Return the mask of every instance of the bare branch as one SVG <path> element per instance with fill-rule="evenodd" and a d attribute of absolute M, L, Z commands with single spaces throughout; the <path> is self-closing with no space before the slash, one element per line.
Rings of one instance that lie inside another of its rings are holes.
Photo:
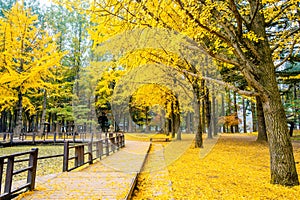
<path fill-rule="evenodd" d="M 283 7 L 279 8 L 280 12 L 279 12 L 275 15 L 267 22 L 265 24 L 266 26 L 270 26 L 274 21 L 275 20 L 282 14 L 283 14 L 285 10 L 291 6 L 293 4 L 287 4 L 287 2 L 281 5 Z"/>
<path fill-rule="evenodd" d="M 234 14 L 235 17 L 237 21 L 237 28 L 238 36 L 242 36 L 242 21 L 243 21 L 241 16 L 237 9 L 236 5 L 234 1 L 235 0 L 230 0 L 230 8 Z"/>
<path fill-rule="evenodd" d="M 250 21 L 250 26 L 251 26 L 254 20 L 254 18 L 255 18 L 259 8 L 259 5 L 260 1 L 258 0 L 256 2 L 256 7 L 252 17 Z"/>
<path fill-rule="evenodd" d="M 216 36 L 228 44 L 230 44 L 230 39 L 218 32 L 211 29 L 200 22 L 199 19 L 192 15 L 193 14 L 189 12 L 189 11 L 185 9 L 181 0 L 176 0 L 176 1 L 179 5 L 184 12 L 185 10 L 186 15 L 191 19 L 197 23 L 197 25 L 210 33 Z"/>
<path fill-rule="evenodd" d="M 191 45 L 185 47 L 191 50 L 195 50 L 200 51 L 204 53 L 206 53 L 210 56 L 220 61 L 225 62 L 229 64 L 231 64 L 235 66 L 240 66 L 240 65 L 235 59 L 231 59 L 226 56 L 219 53 L 218 54 L 214 53 L 210 50 L 209 49 L 202 46 L 199 46 L 199 44 L 193 40 L 189 38 L 187 38 L 187 40 Z"/>
<path fill-rule="evenodd" d="M 284 64 L 285 62 L 289 60 L 289 59 L 292 55 L 294 51 L 294 49 L 296 42 L 296 38 L 293 42 L 293 43 L 290 49 L 289 53 L 281 62 L 276 65 L 275 64 L 275 68 L 277 68 Z"/>
<path fill-rule="evenodd" d="M 182 72 L 183 72 L 190 75 L 198 78 L 201 79 L 207 80 L 207 81 L 216 83 L 220 85 L 222 85 L 229 89 L 233 90 L 233 91 L 238 93 L 239 94 L 247 96 L 256 96 L 260 95 L 256 92 L 252 91 L 248 91 L 242 90 L 230 84 L 223 81 L 219 80 L 204 76 L 201 76 L 197 74 L 192 73 L 186 70 L 182 70 Z"/>
<path fill-rule="evenodd" d="M 289 37 L 295 34 L 300 31 L 300 27 L 298 27 L 298 28 L 292 31 L 279 41 L 277 43 L 271 50 L 273 53 L 278 47 L 279 49 L 280 44 L 279 46 L 280 42 L 282 42 Z"/>

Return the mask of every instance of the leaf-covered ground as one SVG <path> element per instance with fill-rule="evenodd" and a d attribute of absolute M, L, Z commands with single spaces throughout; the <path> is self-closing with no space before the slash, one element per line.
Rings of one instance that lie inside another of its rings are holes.
<path fill-rule="evenodd" d="M 168 177 L 162 176 L 166 181 L 157 181 L 153 180 L 153 172 L 148 172 L 146 164 L 146 171 L 140 175 L 138 188 L 135 192 L 135 199 L 232 199 L 299 199 L 300 195 L 300 186 L 290 188 L 277 185 L 270 184 L 269 153 L 267 144 L 255 142 L 256 137 L 243 134 L 222 134 L 214 146 L 214 141 L 206 141 L 205 148 L 200 150 L 192 147 L 188 148 L 181 157 L 167 166 L 168 173 Z M 165 188 L 165 182 L 170 180 L 171 186 L 172 194 L 168 194 L 162 193 L 161 195 L 152 193 L 153 184 L 157 187 Z M 294 148 L 295 159 L 297 163 L 300 163 L 300 145 L 296 144 Z M 297 165 L 297 170 L 300 174 L 300 164 Z M 164 144 L 166 148 L 170 144 Z M 156 173 L 160 173 L 158 169 Z"/>

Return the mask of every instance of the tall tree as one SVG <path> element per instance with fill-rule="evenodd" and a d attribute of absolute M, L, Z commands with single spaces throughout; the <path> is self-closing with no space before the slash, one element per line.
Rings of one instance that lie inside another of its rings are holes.
<path fill-rule="evenodd" d="M 223 1 L 190 1 L 182 0 L 170 1 L 124 1 L 108 0 L 106 1 L 93 1 L 91 7 L 94 11 L 93 19 L 100 24 L 93 29 L 96 33 L 94 38 L 97 44 L 113 35 L 135 27 L 162 27 L 180 32 L 192 38 L 191 47 L 204 49 L 214 58 L 238 67 L 250 86 L 254 88 L 262 100 L 269 140 L 271 167 L 271 183 L 291 186 L 300 184 L 296 170 L 292 147 L 288 131 L 287 122 L 277 85 L 275 73 L 275 69 L 281 65 L 292 55 L 295 44 L 299 44 L 299 14 L 298 10 L 299 0 L 280 0 L 264 1 L 260 0 L 236 1 L 231 0 Z M 281 52 L 287 52 L 282 59 Z"/>
<path fill-rule="evenodd" d="M 26 95 L 31 90 L 37 91 L 38 89 L 47 87 L 46 81 L 53 76 L 53 70 L 59 68 L 61 59 L 63 54 L 58 51 L 54 38 L 49 36 L 46 31 L 42 30 L 37 24 L 37 15 L 32 15 L 30 9 L 24 9 L 23 5 L 16 3 L 9 12 L 6 13 L 4 18 L 0 18 L 1 47 L 0 60 L 1 74 L 0 83 L 5 90 L 11 94 L 12 94 L 16 104 L 16 126 L 14 130 L 15 134 L 21 134 L 22 124 L 23 103 L 27 104 L 27 106 L 31 106 L 30 100 Z M 5 98 L 8 99 L 12 98 L 12 95 Z"/>

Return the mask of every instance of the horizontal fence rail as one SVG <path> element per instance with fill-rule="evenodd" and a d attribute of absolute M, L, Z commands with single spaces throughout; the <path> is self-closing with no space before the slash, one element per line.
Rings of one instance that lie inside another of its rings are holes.
<path fill-rule="evenodd" d="M 37 167 L 38 152 L 38 148 L 35 148 L 30 151 L 19 153 L 12 154 L 7 156 L 1 156 L 0 159 L 0 200 L 3 200 L 10 199 L 18 195 L 18 192 L 24 189 L 31 190 L 33 190 L 35 186 L 36 171 Z M 26 172 L 27 170 L 27 179 L 26 184 L 22 185 L 15 189 L 12 188 L 13 178 L 13 176 L 21 173 Z M 17 162 L 25 162 L 28 161 L 28 166 L 17 170 L 14 169 L 14 164 Z M 4 170 L 4 165 L 6 165 L 6 172 L 4 184 L 4 190 L 2 193 L 2 181 Z M 29 155 L 28 159 L 17 160 L 16 158 L 25 155 Z"/>
<path fill-rule="evenodd" d="M 123 133 L 107 133 L 105 138 L 95 141 L 86 143 L 76 144 L 72 145 L 72 141 L 65 140 L 64 145 L 64 150 L 63 154 L 52 155 L 48 156 L 44 156 L 38 157 L 38 148 L 31 149 L 30 151 L 18 153 L 0 157 L 0 200 L 12 199 L 21 193 L 27 190 L 33 190 L 35 186 L 35 182 L 37 166 L 37 162 L 38 160 L 54 158 L 59 157 L 63 157 L 63 171 L 70 171 L 75 169 L 83 165 L 88 164 L 92 164 L 94 160 L 98 159 L 102 159 L 103 156 L 107 156 L 125 146 L 125 137 Z M 13 176 L 27 171 L 27 180 L 25 184 L 17 187 L 16 189 L 12 189 L 13 183 Z M 16 163 L 21 163 L 23 162 L 28 162 L 28 166 L 20 169 L 15 170 L 14 167 Z M 24 158 L 27 154 L 30 158 Z M 5 182 L 3 179 L 5 174 Z M 74 165 L 70 167 L 72 163 Z"/>
<path fill-rule="evenodd" d="M 114 152 L 125 146 L 125 138 L 124 134 L 120 133 L 109 133 L 109 137 L 104 139 L 100 139 L 100 140 L 78 145 L 71 146 L 69 141 L 65 141 L 64 146 L 64 151 L 63 170 L 64 172 L 73 170 L 83 165 L 88 164 L 92 164 L 95 159 L 99 158 L 101 159 L 104 155 L 108 157 L 111 152 Z M 74 163 L 74 167 L 70 167 L 70 160 Z"/>
<path fill-rule="evenodd" d="M 12 133 L 5 132 L 1 132 L 0 135 L 0 146 L 11 146 L 21 144 L 26 144 L 31 145 L 29 144 L 46 143 L 64 143 L 66 140 L 78 143 L 87 142 L 93 137 L 96 139 L 95 137 L 100 138 L 102 133 L 98 133 L 78 132 L 80 133 L 74 132 L 58 132 L 60 133 L 52 132 L 40 134 L 36 132 L 30 132 L 22 133 L 17 135 Z"/>

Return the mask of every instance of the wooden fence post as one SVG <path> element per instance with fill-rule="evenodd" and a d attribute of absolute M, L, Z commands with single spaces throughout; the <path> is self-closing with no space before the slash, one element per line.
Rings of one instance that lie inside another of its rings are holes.
<path fill-rule="evenodd" d="M 75 144 L 76 136 L 75 132 L 71 132 L 73 133 L 72 137 L 73 135 L 73 141 Z"/>
<path fill-rule="evenodd" d="M 6 177 L 5 182 L 4 193 L 8 193 L 9 194 L 11 193 L 12 179 L 13 174 L 14 162 L 14 156 L 10 156 L 7 158 L 7 162 Z"/>
<path fill-rule="evenodd" d="M 77 145 L 79 146 L 75 146 L 75 167 L 81 166 L 84 162 L 84 145 Z"/>
<path fill-rule="evenodd" d="M 108 138 L 105 138 L 106 152 L 106 156 L 109 156 L 109 145 Z"/>
<path fill-rule="evenodd" d="M 10 144 L 13 144 L 13 139 L 14 135 L 12 131 L 10 134 Z"/>
<path fill-rule="evenodd" d="M 110 137 L 111 146 L 112 152 L 115 152 L 115 137 Z"/>
<path fill-rule="evenodd" d="M 64 144 L 64 150 L 63 165 L 63 172 L 68 171 L 68 167 L 69 153 L 69 141 L 65 141 Z"/>
<path fill-rule="evenodd" d="M 1 195 L 2 185 L 2 180 L 4 165 L 4 159 L 2 158 L 0 158 L 0 193 Z"/>
<path fill-rule="evenodd" d="M 121 147 L 125 147 L 125 138 L 124 134 L 121 134 L 120 137 L 120 141 L 121 139 L 120 143 Z"/>
<path fill-rule="evenodd" d="M 27 183 L 30 183 L 29 188 L 29 190 L 33 190 L 35 187 L 35 182 L 37 166 L 38 152 L 38 148 L 33 148 L 35 149 L 31 149 L 34 151 L 30 153 L 29 162 L 29 167 L 31 167 L 31 169 L 29 169 L 27 179 Z"/>
<path fill-rule="evenodd" d="M 93 150 L 92 149 L 93 143 L 91 142 L 89 142 L 88 147 L 89 155 L 88 153 L 89 160 L 89 164 L 93 164 L 93 156 L 92 153 L 93 155 Z"/>
<path fill-rule="evenodd" d="M 104 141 L 102 138 L 99 142 L 99 148 L 100 160 L 102 158 L 103 154 L 103 141 Z"/>
<path fill-rule="evenodd" d="M 36 132 L 33 132 L 32 135 L 32 141 L 34 145 L 35 143 Z"/>
<path fill-rule="evenodd" d="M 54 132 L 54 143 L 56 143 L 56 140 L 57 134 L 58 133 Z"/>

